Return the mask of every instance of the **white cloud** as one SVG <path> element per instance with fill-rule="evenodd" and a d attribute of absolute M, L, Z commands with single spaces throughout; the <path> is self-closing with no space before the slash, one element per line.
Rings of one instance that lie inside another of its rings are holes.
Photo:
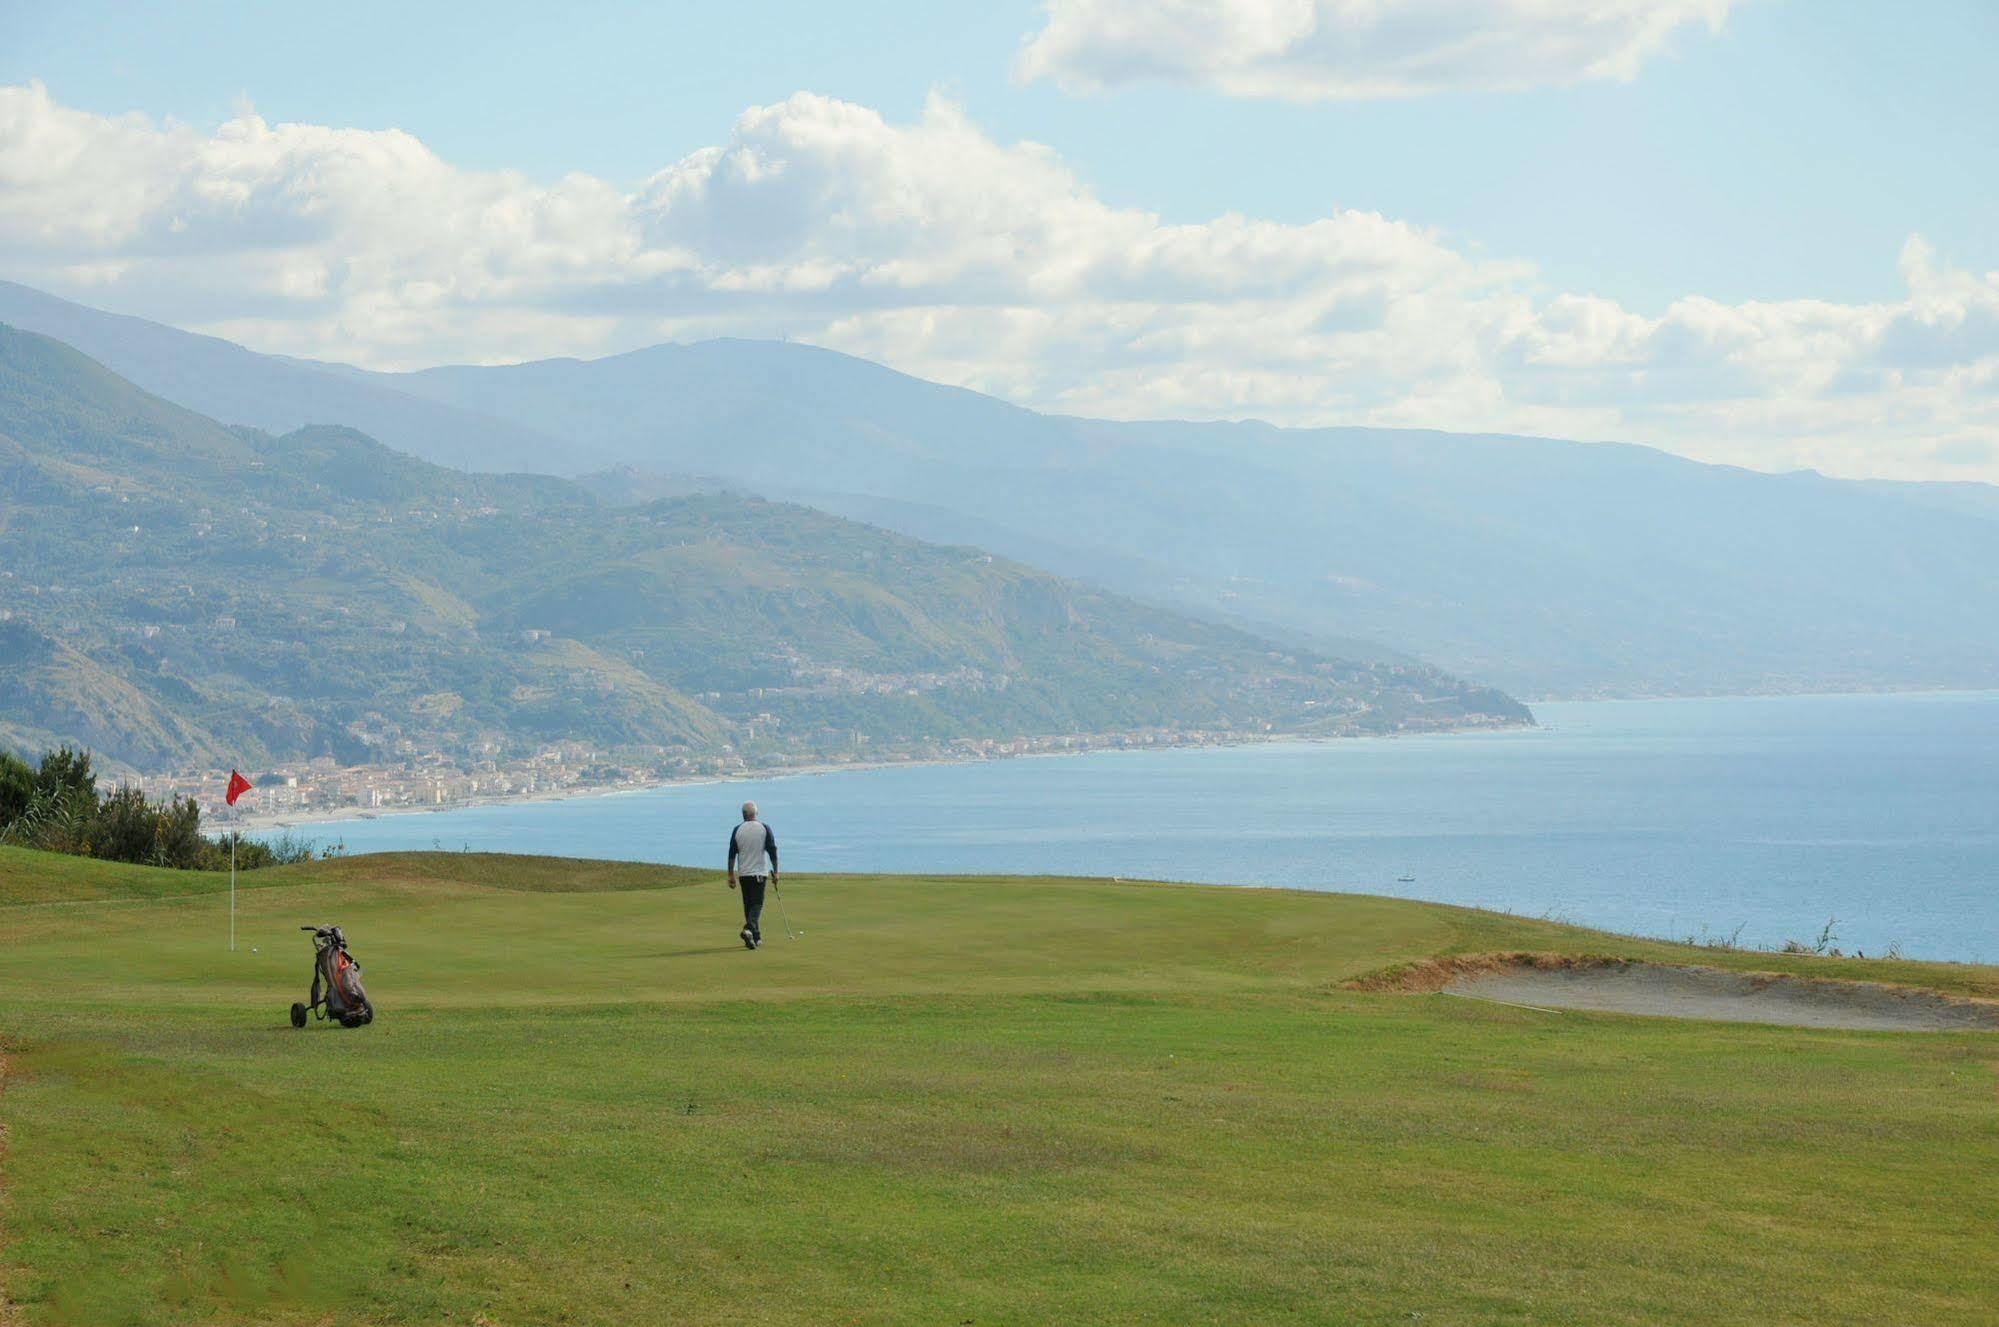
<path fill-rule="evenodd" d="M 1091 91 L 1149 80 L 1206 87 L 1236 96 L 1311 100 L 1403 96 L 1450 91 L 1514 90 L 1602 79 L 1627 80 L 1682 27 L 1699 24 L 1716 31 L 1737 0 L 1049 0 L 1044 26 L 1026 41 L 1015 65 L 1020 80 L 1052 79 L 1069 91 Z"/>
<path fill-rule="evenodd" d="M 1547 292 L 1531 264 L 1475 257 L 1425 230 L 1372 213 L 1342 210 L 1303 225 L 1229 215 L 1191 226 L 1103 203 L 1046 147 L 995 142 L 941 98 L 906 125 L 862 107 L 805 94 L 743 114 L 726 142 L 690 155 L 629 190 L 579 174 L 550 183 L 451 166 L 407 134 L 266 123 L 247 109 L 214 131 L 74 111 L 33 87 L 0 89 L 0 274 L 92 303 L 201 329 L 263 349 L 392 367 L 615 352 L 662 339 L 787 334 L 1043 408 L 1120 417 L 1260 417 L 1291 424 L 1370 423 L 1640 440 L 1715 461 L 1846 474 L 1999 479 L 1999 274 L 1956 270 L 1914 239 L 1901 255 L 1902 297 L 1864 305 L 1811 300 L 1730 304 L 1692 294 L 1653 316 L 1596 296 Z"/>

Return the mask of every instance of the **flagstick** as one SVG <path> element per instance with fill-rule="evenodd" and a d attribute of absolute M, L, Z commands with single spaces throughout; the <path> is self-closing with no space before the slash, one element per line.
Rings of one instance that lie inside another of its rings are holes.
<path fill-rule="evenodd" d="M 231 839 L 230 923 L 230 951 L 234 953 L 236 946 L 236 846 L 237 834 L 232 829 Z"/>

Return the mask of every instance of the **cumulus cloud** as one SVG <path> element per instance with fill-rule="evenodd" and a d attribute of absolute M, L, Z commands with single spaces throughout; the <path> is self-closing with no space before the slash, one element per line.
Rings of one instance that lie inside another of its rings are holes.
<path fill-rule="evenodd" d="M 948 100 L 934 99 L 913 123 L 892 123 L 867 108 L 807 94 L 744 112 L 727 138 L 625 188 L 580 174 L 551 182 L 453 167 L 406 133 L 267 123 L 247 108 L 214 130 L 78 112 L 34 86 L 0 89 L 0 273 L 80 300 L 211 332 L 266 350 L 392 367 L 616 352 L 663 339 L 789 335 L 1046 409 L 1120 417 L 1260 417 L 1283 423 L 1404 425 L 1647 441 L 1709 460 L 1860 475 L 1999 479 L 1999 274 L 1960 271 L 1913 239 L 1901 254 L 1902 297 L 1868 305 L 1811 300 L 1734 304 L 1691 295 L 1652 315 L 1588 294 L 1548 292 L 1531 264 L 1474 256 L 1430 231 L 1367 211 L 1339 211 L 1300 225 L 1231 214 L 1191 225 L 1104 203 L 1048 148 L 993 141 Z"/>
<path fill-rule="evenodd" d="M 1303 101 L 1407 96 L 1450 91 L 1516 90 L 1602 79 L 1628 80 L 1684 26 L 1719 29 L 1736 0 L 1049 0 L 1043 27 L 1026 41 L 1015 64 L 1017 79 L 1051 79 L 1069 91 L 1092 91 L 1148 80 L 1198 86 L 1237 96 Z"/>

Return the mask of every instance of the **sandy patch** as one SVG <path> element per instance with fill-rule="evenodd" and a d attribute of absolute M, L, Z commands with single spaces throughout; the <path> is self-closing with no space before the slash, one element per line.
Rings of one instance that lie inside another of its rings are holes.
<path fill-rule="evenodd" d="M 1498 956 L 1503 961 L 1467 961 L 1440 984 L 1414 987 L 1439 990 L 1449 995 L 1549 1010 L 1576 1010 L 1819 1028 L 1895 1031 L 1999 1031 L 1999 1004 L 1951 997 L 1912 987 L 1611 960 L 1535 961 L 1548 956 Z"/>

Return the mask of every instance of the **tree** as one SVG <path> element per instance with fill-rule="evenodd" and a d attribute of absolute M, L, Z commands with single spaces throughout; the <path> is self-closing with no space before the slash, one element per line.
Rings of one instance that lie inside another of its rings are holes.
<path fill-rule="evenodd" d="M 31 766 L 6 750 L 0 750 L 0 827 L 5 827 L 17 819 L 26 811 L 36 792 L 36 770 Z"/>
<path fill-rule="evenodd" d="M 156 862 L 157 817 L 141 790 L 123 786 L 106 798 L 97 810 L 89 841 L 91 854 L 101 859 L 147 864 Z"/>
<path fill-rule="evenodd" d="M 160 864 L 179 869 L 198 869 L 201 865 L 205 850 L 211 846 L 199 833 L 200 810 L 193 797 L 175 796 L 168 804 L 156 807 L 157 826 L 155 840 Z"/>
<path fill-rule="evenodd" d="M 52 800 L 73 794 L 94 803 L 96 796 L 96 779 L 90 752 L 65 746 L 44 754 L 36 778 L 36 791 Z"/>

